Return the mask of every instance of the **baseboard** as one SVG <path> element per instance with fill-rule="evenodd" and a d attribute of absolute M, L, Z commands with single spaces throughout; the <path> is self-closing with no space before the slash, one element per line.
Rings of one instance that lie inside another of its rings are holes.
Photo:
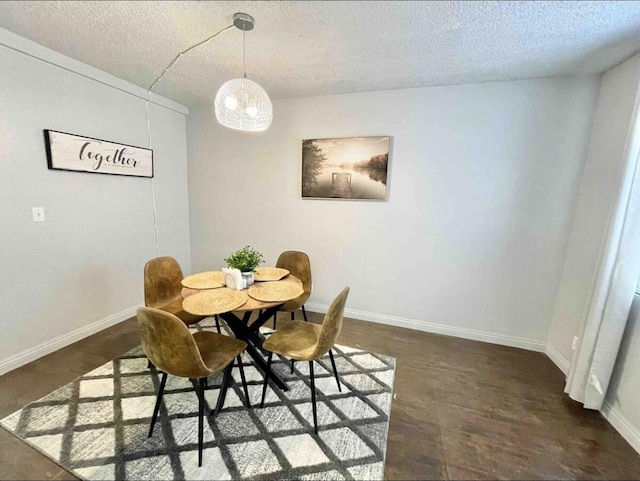
<path fill-rule="evenodd" d="M 0 375 L 1 375 L 69 345 L 93 334 L 112 326 L 129 318 L 135 316 L 138 306 L 134 306 L 125 310 L 103 319 L 97 321 L 68 333 L 59 336 L 7 358 L 0 360 Z"/>
<path fill-rule="evenodd" d="M 540 352 L 545 351 L 545 344 L 544 342 L 472 329 L 455 327 L 412 319 L 386 315 L 346 308 L 345 311 L 345 316 L 357 319 L 427 332 L 502 345 Z M 305 306 L 308 310 L 316 312 L 326 313 L 329 306 L 315 303 L 306 303 Z"/>
<path fill-rule="evenodd" d="M 640 454 L 640 429 L 629 422 L 627 419 L 616 407 L 612 406 L 605 402 L 600 410 L 600 411 L 605 418 L 622 436 L 633 448 L 637 452 Z"/>
<path fill-rule="evenodd" d="M 565 375 L 568 375 L 569 370 L 570 366 L 570 362 L 555 349 L 547 345 L 545 348 L 544 352 Z"/>

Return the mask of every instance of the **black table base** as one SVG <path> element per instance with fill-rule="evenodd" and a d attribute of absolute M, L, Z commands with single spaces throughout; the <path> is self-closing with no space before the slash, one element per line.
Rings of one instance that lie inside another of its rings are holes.
<path fill-rule="evenodd" d="M 228 312 L 218 315 L 224 319 L 236 338 L 245 341 L 247 344 L 246 352 L 250 355 L 259 369 L 265 374 L 269 369 L 269 379 L 279 388 L 284 391 L 288 391 L 289 387 L 267 364 L 262 354 L 267 355 L 269 354 L 261 347 L 264 340 L 263 336 L 259 333 L 259 328 L 261 327 L 274 316 L 283 304 L 280 304 L 263 310 L 256 321 L 249 325 L 249 321 L 252 311 L 245 312 L 242 319 L 232 312 Z"/>

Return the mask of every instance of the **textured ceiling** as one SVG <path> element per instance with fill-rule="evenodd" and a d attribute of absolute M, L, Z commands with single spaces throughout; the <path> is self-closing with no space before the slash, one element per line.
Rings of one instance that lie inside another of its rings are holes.
<path fill-rule="evenodd" d="M 262 85 L 272 98 L 280 98 L 354 92 L 600 72 L 616 65 L 640 49 L 640 2 L 384 2 L 380 1 L 354 2 L 239 2 L 103 1 L 96 2 L 0 1 L 0 26 L 64 54 L 148 89 L 176 54 L 232 23 L 233 12 L 247 12 L 256 18 L 256 28 L 246 34 L 248 76 Z M 188 105 L 211 101 L 222 82 L 242 74 L 242 33 L 234 28 L 180 58 L 153 91 Z"/>

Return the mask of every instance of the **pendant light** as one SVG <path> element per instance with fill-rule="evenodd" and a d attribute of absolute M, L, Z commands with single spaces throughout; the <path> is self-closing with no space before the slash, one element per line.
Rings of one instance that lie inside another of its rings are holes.
<path fill-rule="evenodd" d="M 227 81 L 218 91 L 214 102 L 216 118 L 220 124 L 229 128 L 244 131 L 264 131 L 271 125 L 273 114 L 271 100 L 263 88 L 258 84 L 247 78 L 246 71 L 245 48 L 245 32 L 253 29 L 255 23 L 252 16 L 242 13 L 236 13 L 233 17 L 235 26 L 243 31 L 243 66 L 244 76 Z"/>

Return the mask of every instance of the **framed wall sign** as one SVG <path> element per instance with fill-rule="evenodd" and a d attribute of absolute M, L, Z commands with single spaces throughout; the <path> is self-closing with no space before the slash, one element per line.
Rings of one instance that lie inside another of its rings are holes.
<path fill-rule="evenodd" d="M 390 136 L 376 136 L 374 137 L 362 137 L 315 139 L 302 139 L 302 198 L 356 199 L 387 200 L 387 183 L 390 147 Z"/>
<path fill-rule="evenodd" d="M 48 165 L 48 169 L 144 177 L 153 177 L 153 150 L 124 144 L 50 130 L 44 130 Z"/>

